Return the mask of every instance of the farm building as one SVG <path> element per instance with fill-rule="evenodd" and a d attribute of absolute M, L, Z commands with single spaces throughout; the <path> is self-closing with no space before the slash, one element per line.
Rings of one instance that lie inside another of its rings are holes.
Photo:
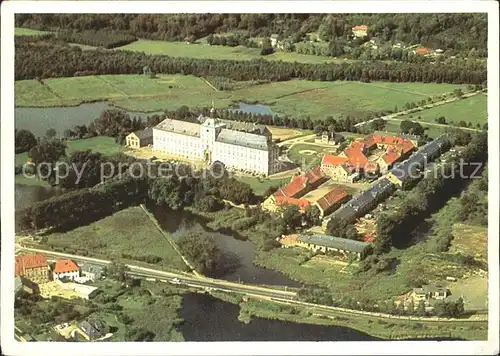
<path fill-rule="evenodd" d="M 439 156 L 449 145 L 448 139 L 443 135 L 421 147 L 420 150 L 412 154 L 408 159 L 401 163 L 396 164 L 393 169 L 391 169 L 387 175 L 387 178 L 393 182 L 398 188 L 403 189 L 411 182 L 419 178 L 422 171 L 427 163 Z"/>
<path fill-rule="evenodd" d="M 137 148 L 146 147 L 153 144 L 153 129 L 149 127 L 142 130 L 136 131 L 126 136 L 126 146 L 133 148 Z"/>
<path fill-rule="evenodd" d="M 350 196 L 344 189 L 340 188 L 334 188 L 327 193 L 316 201 L 313 205 L 316 205 L 320 211 L 322 217 L 330 213 L 338 208 L 343 203 L 349 200 Z"/>
<path fill-rule="evenodd" d="M 440 300 L 444 299 L 448 296 L 448 292 L 447 288 L 441 286 L 431 285 L 424 285 L 419 288 L 413 288 L 411 295 L 415 303 L 422 301 L 427 301 L 431 299 L 435 299 Z"/>
<path fill-rule="evenodd" d="M 367 36 L 368 26 L 364 25 L 360 25 L 352 27 L 352 32 L 355 37 L 362 38 Z"/>
<path fill-rule="evenodd" d="M 20 255 L 15 257 L 15 277 L 23 277 L 32 281 L 39 284 L 41 283 L 45 283 L 49 281 L 49 268 L 46 257 L 41 254 L 26 254 L 24 255 Z"/>
<path fill-rule="evenodd" d="M 313 251 L 330 252 L 336 253 L 344 257 L 351 255 L 355 255 L 357 260 L 360 260 L 366 257 L 371 247 L 370 243 L 355 240 L 351 240 L 327 235 L 321 235 L 317 234 L 313 235 L 300 234 L 297 241 L 297 246 L 304 247 Z"/>
<path fill-rule="evenodd" d="M 342 206 L 324 220 L 323 224 L 324 228 L 331 218 L 336 218 L 352 222 L 374 208 L 377 204 L 389 196 L 394 190 L 394 186 L 392 182 L 385 178 L 380 178 L 371 185 L 369 189 L 359 193 L 353 197 L 350 201 Z"/>
<path fill-rule="evenodd" d="M 60 260 L 56 261 L 53 270 L 53 279 L 58 280 L 63 278 L 67 278 L 72 280 L 80 276 L 80 269 L 76 263 L 68 259 L 64 260 Z"/>

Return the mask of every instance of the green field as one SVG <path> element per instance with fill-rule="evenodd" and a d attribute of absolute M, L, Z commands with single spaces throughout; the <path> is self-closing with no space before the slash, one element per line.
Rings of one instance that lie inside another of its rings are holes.
<path fill-rule="evenodd" d="M 482 126 L 488 121 L 487 108 L 487 95 L 479 94 L 468 98 L 463 99 L 411 114 L 398 117 L 398 119 L 409 119 L 411 115 L 413 120 L 415 120 L 420 116 L 422 122 L 430 122 L 435 123 L 435 119 L 439 117 L 444 116 L 447 122 L 452 122 L 457 123 L 462 120 L 468 123 L 470 121 L 475 129 L 478 122 Z"/>
<path fill-rule="evenodd" d="M 62 233 L 56 233 L 45 236 L 47 241 L 42 243 L 43 247 L 70 253 L 84 254 L 98 258 L 122 260 L 128 262 L 139 260 L 146 256 L 156 256 L 162 259 L 159 263 L 155 264 L 156 268 L 185 271 L 185 266 L 182 260 L 140 207 L 133 207 L 118 212 L 97 222 Z M 122 257 L 124 253 L 131 256 Z"/>
<path fill-rule="evenodd" d="M 91 150 L 95 152 L 99 152 L 105 155 L 113 155 L 124 151 L 126 149 L 122 146 L 116 143 L 114 138 L 110 137 L 102 136 L 96 136 L 88 139 L 72 140 L 66 141 L 67 147 L 66 154 L 69 155 L 74 151 L 87 150 Z M 27 163 L 28 158 L 28 153 L 24 152 L 15 155 L 15 165 Z"/>
<path fill-rule="evenodd" d="M 427 125 L 426 123 L 422 122 L 421 124 L 424 128 L 426 133 L 429 137 L 435 138 L 445 133 L 446 127 L 447 126 L 443 126 Z M 398 121 L 387 121 L 384 130 L 390 133 L 394 133 L 397 134 L 401 133 L 400 126 L 400 122 Z"/>
<path fill-rule="evenodd" d="M 174 57 L 183 57 L 220 60 L 252 60 L 256 59 L 279 60 L 290 62 L 311 63 L 322 63 L 334 61 L 331 57 L 299 54 L 295 52 L 287 52 L 279 51 L 270 55 L 264 56 L 260 55 L 261 48 L 249 48 L 241 46 L 233 47 L 226 46 L 210 45 L 205 43 L 187 44 L 184 42 L 174 42 L 147 40 L 142 39 L 129 44 L 115 49 L 120 50 L 124 50 L 159 55 L 166 55 Z"/>
<path fill-rule="evenodd" d="M 35 36 L 47 34 L 52 33 L 47 31 L 42 31 L 26 28 L 22 28 L 16 27 L 15 30 L 15 36 Z"/>
<path fill-rule="evenodd" d="M 257 102 L 269 105 L 274 112 L 301 118 L 309 117 L 313 119 L 348 115 L 359 117 L 370 113 L 402 107 L 407 102 L 422 100 L 439 93 L 449 92 L 463 86 L 447 84 L 401 83 L 327 82 L 295 80 L 248 86 L 230 91 L 215 91 L 202 79 L 194 76 L 172 75 L 160 75 L 155 79 L 140 75 L 103 75 L 80 77 L 47 79 L 42 83 L 31 80 L 18 81 L 15 86 L 16 106 L 44 107 L 49 106 L 65 106 L 76 105 L 82 102 L 108 100 L 117 106 L 132 111 L 156 111 L 166 109 L 173 109 L 186 105 L 192 108 L 210 106 L 213 99 L 219 108 L 226 108 L 237 102 Z"/>

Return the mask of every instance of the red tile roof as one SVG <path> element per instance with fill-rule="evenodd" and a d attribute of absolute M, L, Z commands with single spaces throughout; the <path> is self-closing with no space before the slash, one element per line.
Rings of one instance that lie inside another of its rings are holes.
<path fill-rule="evenodd" d="M 352 27 L 352 30 L 365 30 L 365 31 L 369 28 L 365 25 L 358 25 L 360 26 L 356 26 Z"/>
<path fill-rule="evenodd" d="M 39 254 L 28 254 L 24 255 L 20 255 L 15 257 L 15 276 L 20 276 L 24 275 L 24 270 L 27 269 L 38 268 L 43 267 L 48 268 L 48 264 L 45 255 Z"/>
<path fill-rule="evenodd" d="M 295 197 L 300 196 L 309 185 L 316 186 L 325 176 L 321 169 L 319 165 L 309 171 L 299 176 L 294 176 L 289 183 L 285 186 L 281 188 L 275 193 L 275 197 L 283 196 L 290 197 Z"/>
<path fill-rule="evenodd" d="M 344 151 L 344 153 L 348 159 L 350 164 L 351 165 L 357 168 L 357 169 L 362 168 L 368 163 L 368 160 L 360 148 L 360 145 L 356 144 L 357 145 L 347 147 Z"/>
<path fill-rule="evenodd" d="M 322 197 L 315 202 L 320 206 L 323 211 L 326 211 L 327 209 L 341 201 L 345 200 L 349 196 L 347 192 L 343 189 L 338 187 L 333 189 L 327 193 Z"/>
<path fill-rule="evenodd" d="M 393 150 L 388 150 L 382 157 L 382 158 L 387 165 L 391 165 L 395 162 L 401 157 L 399 153 L 398 153 Z"/>
<path fill-rule="evenodd" d="M 277 197 L 276 198 L 276 204 L 279 205 L 285 205 L 289 204 L 290 205 L 294 205 L 298 206 L 300 210 L 304 210 L 307 206 L 311 205 L 309 201 L 305 199 L 301 199 L 283 196 L 279 196 Z"/>
<path fill-rule="evenodd" d="M 325 176 L 325 175 L 321 169 L 322 168 L 318 165 L 313 168 L 304 174 L 307 179 L 307 183 L 314 186 L 315 185 L 322 180 Z"/>
<path fill-rule="evenodd" d="M 415 50 L 416 54 L 424 54 L 429 52 L 429 49 L 427 48 L 418 48 Z"/>
<path fill-rule="evenodd" d="M 329 154 L 324 154 L 321 164 L 322 166 L 326 165 L 333 166 L 337 166 L 345 164 L 347 162 L 347 158 L 343 157 L 341 157 Z"/>
<path fill-rule="evenodd" d="M 79 268 L 73 261 L 69 260 L 57 260 L 55 264 L 53 272 L 56 273 L 62 273 L 75 271 L 79 270 Z"/>

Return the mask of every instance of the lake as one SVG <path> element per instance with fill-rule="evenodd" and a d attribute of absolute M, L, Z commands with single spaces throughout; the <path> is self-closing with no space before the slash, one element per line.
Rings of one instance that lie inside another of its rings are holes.
<path fill-rule="evenodd" d="M 30 108 L 19 107 L 15 109 L 15 129 L 26 129 L 31 131 L 36 136 L 44 136 L 48 128 L 53 128 L 57 131 L 58 135 L 62 135 L 66 129 L 71 129 L 76 125 L 87 125 L 100 115 L 103 110 L 115 108 L 107 102 L 97 102 L 93 103 L 88 103 L 73 107 Z M 131 118 L 135 117 L 141 117 L 144 121 L 148 116 L 164 114 L 162 112 L 143 113 L 141 112 L 127 112 Z"/>

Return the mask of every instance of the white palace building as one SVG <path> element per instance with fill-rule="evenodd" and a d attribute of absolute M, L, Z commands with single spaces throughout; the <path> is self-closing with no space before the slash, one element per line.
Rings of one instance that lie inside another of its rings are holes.
<path fill-rule="evenodd" d="M 167 118 L 153 128 L 153 150 L 166 153 L 188 159 L 201 160 L 208 164 L 218 161 L 222 162 L 227 168 L 240 170 L 265 175 L 269 175 L 277 172 L 279 165 L 278 157 L 279 149 L 273 141 L 270 131 L 265 127 L 261 127 L 256 125 L 222 120 L 215 118 L 215 110 L 213 106 L 210 112 L 210 117 L 199 115 L 197 123 L 171 119 Z"/>

